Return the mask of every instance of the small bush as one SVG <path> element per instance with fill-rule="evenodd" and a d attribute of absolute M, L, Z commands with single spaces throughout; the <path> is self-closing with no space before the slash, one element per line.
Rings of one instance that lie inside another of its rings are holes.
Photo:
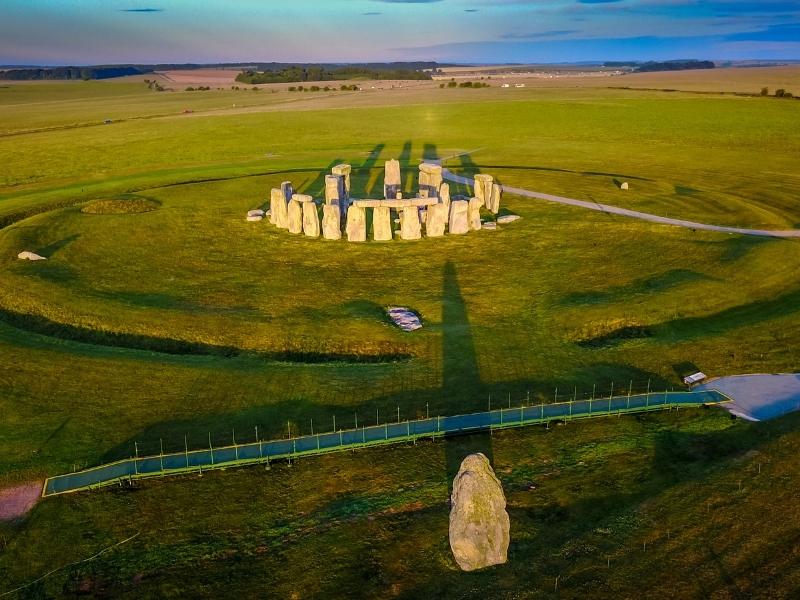
<path fill-rule="evenodd" d="M 310 91 L 313 92 L 318 92 L 322 89 L 319 86 L 315 85 L 314 85 L 310 87 Z"/>
<path fill-rule="evenodd" d="M 297 91 L 297 87 L 295 86 L 292 86 L 288 87 L 288 89 L 289 92 L 293 92 Z"/>
<path fill-rule="evenodd" d="M 190 91 L 194 91 L 194 88 L 191 86 L 189 86 L 185 88 L 185 91 L 190 92 Z"/>
<path fill-rule="evenodd" d="M 439 86 L 440 89 L 442 89 L 446 86 L 445 85 L 444 83 L 440 83 Z"/>
<path fill-rule="evenodd" d="M 785 93 L 786 93 L 785 89 L 781 88 L 775 91 L 775 97 L 784 97 Z"/>
<path fill-rule="evenodd" d="M 451 80 L 447 85 L 448 88 L 454 88 L 458 86 L 458 84 L 454 81 Z"/>
<path fill-rule="evenodd" d="M 760 95 L 763 96 L 767 96 L 769 95 L 769 91 L 768 87 L 763 87 L 761 90 Z"/>

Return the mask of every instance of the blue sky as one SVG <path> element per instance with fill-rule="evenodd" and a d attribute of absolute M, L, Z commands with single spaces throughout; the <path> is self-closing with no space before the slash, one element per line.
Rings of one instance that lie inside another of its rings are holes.
<path fill-rule="evenodd" d="M 0 64 L 103 64 L 113 63 L 277 61 L 327 62 L 405 60 L 432 60 L 458 62 L 565 62 L 570 61 L 699 58 L 704 59 L 800 59 L 800 1 L 689 0 L 113 0 L 0 0 Z"/>

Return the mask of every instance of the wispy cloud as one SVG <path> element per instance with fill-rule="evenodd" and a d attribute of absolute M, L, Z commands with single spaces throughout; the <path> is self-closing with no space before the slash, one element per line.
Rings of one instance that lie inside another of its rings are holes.
<path fill-rule="evenodd" d="M 580 30 L 571 29 L 567 30 L 552 30 L 539 32 L 519 33 L 509 33 L 499 36 L 503 39 L 536 39 L 549 38 L 575 34 L 580 32 Z"/>
<path fill-rule="evenodd" d="M 367 16 L 376 16 L 384 14 L 381 12 L 372 11 L 370 12 L 366 12 L 362 13 L 362 15 Z"/>
<path fill-rule="evenodd" d="M 161 8 L 130 8 L 126 9 L 120 9 L 120 12 L 133 13 L 156 13 L 165 11 Z"/>

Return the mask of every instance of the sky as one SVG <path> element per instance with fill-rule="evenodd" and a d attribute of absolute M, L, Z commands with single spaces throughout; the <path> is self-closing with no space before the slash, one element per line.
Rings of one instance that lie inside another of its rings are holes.
<path fill-rule="evenodd" d="M 800 1 L 695 0 L 149 0 L 0 0 L 0 65 L 70 65 L 130 63 L 303 62 L 342 62 L 428 60 L 462 63 L 546 63 L 617 60 L 709 59 L 713 60 L 800 59 Z"/>

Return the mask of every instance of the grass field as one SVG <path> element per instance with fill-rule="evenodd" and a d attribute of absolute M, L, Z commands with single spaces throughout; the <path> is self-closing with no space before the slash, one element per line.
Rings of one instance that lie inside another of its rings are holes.
<path fill-rule="evenodd" d="M 354 195 L 373 198 L 381 192 L 383 160 L 400 158 L 407 193 L 420 159 L 440 157 L 456 173 L 488 172 L 509 185 L 711 223 L 779 229 L 800 227 L 797 124 L 800 103 L 767 98 L 595 88 L 526 89 L 511 97 L 496 87 L 478 90 L 427 89 L 305 95 L 276 91 L 149 92 L 141 82 L 0 86 L 0 387 L 0 485 L 9 485 L 132 454 L 183 448 L 254 435 L 279 436 L 316 427 L 350 426 L 355 419 L 454 413 L 486 408 L 488 398 L 513 404 L 629 384 L 673 387 L 692 368 L 714 374 L 797 371 L 800 343 L 800 245 L 795 241 L 750 238 L 673 228 L 506 195 L 502 207 L 524 218 L 497 231 L 410 242 L 351 244 L 296 238 L 265 223 L 245 223 L 245 211 L 265 204 L 270 188 L 289 178 L 301 192 L 322 196 L 324 174 L 334 163 L 352 163 Z M 283 465 L 144 484 L 142 489 L 47 500 L 22 522 L 1 525 L 0 593 L 134 535 L 138 537 L 88 563 L 61 571 L 22 593 L 36 597 L 71 593 L 212 596 L 226 589 L 254 596 L 268 588 L 283 596 L 396 595 L 538 597 L 552 592 L 557 575 L 561 595 L 667 596 L 652 565 L 699 573 L 679 595 L 734 597 L 754 592 L 786 598 L 798 590 L 796 553 L 789 552 L 800 524 L 795 510 L 773 521 L 763 507 L 792 502 L 788 481 L 797 476 L 797 418 L 762 426 L 732 422 L 720 412 L 694 411 L 479 437 Z M 475 448 L 491 452 L 510 501 L 513 545 L 508 566 L 466 578 L 456 573 L 446 544 L 447 482 L 464 453 Z M 426 328 L 409 336 L 392 327 L 382 312 L 389 303 L 410 306 L 421 313 Z M 15 259 L 23 249 L 49 257 L 36 263 Z M 763 455 L 771 470 L 754 477 Z"/>

